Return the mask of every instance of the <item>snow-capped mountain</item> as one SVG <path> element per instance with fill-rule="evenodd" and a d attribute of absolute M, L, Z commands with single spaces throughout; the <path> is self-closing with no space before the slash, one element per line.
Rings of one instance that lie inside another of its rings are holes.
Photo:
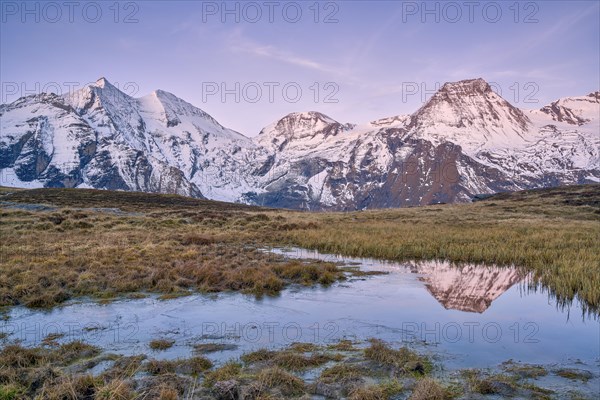
<path fill-rule="evenodd" d="M 265 128 L 257 138 L 257 143 L 271 146 L 274 156 L 271 171 L 260 181 L 262 191 L 245 196 L 245 200 L 266 205 L 298 208 L 347 210 L 380 207 L 395 207 L 447 202 L 469 201 L 475 194 L 577 183 L 600 182 L 600 129 L 598 115 L 600 111 L 599 94 L 562 99 L 541 110 L 519 110 L 493 91 L 488 83 L 480 78 L 445 84 L 431 99 L 412 115 L 386 118 L 363 125 L 343 124 L 319 113 L 303 113 L 291 114 Z"/>
<path fill-rule="evenodd" d="M 413 115 L 406 129 L 412 130 L 413 136 L 426 139 L 436 144 L 449 141 L 460 145 L 464 151 L 471 153 L 482 148 L 512 148 L 526 140 L 527 132 L 531 126 L 531 122 L 524 112 L 513 106 L 493 91 L 489 84 L 481 79 L 475 79 L 443 84 L 441 89 L 432 96 L 430 100 Z"/>
<path fill-rule="evenodd" d="M 246 137 L 222 126 L 208 114 L 171 94 L 160 90 L 140 98 L 133 98 L 120 91 L 102 77 L 94 84 L 64 96 L 44 94 L 22 98 L 11 104 L 0 106 L 0 114 L 2 134 L 0 141 L 0 166 L 5 184 L 28 187 L 52 186 L 87 187 L 172 193 L 234 201 L 251 188 L 243 177 L 251 175 L 250 165 L 266 158 L 267 153 Z"/>
<path fill-rule="evenodd" d="M 279 207 L 344 210 L 467 201 L 475 194 L 574 183 L 600 182 L 600 93 L 561 99 L 539 110 L 520 110 L 496 94 L 484 80 L 478 79 L 445 84 L 431 99 L 412 115 L 400 115 L 362 124 L 342 123 L 318 112 L 292 113 L 266 127 L 253 139 L 224 127 L 202 110 L 167 92 L 159 90 L 140 98 L 130 97 L 102 78 L 95 83 L 68 95 L 41 94 L 25 97 L 0 106 L 0 184 L 24 187 L 85 187 L 170 193 Z"/>

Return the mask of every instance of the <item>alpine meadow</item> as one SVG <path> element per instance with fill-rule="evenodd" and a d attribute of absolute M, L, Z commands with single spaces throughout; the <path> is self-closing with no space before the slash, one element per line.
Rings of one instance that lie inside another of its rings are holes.
<path fill-rule="evenodd" d="M 467 399 L 596 399 L 600 394 L 600 8 L 598 1 L 282 1 L 5 1 L 0 5 L 0 400 L 265 400 L 269 399 L 426 400 Z"/>

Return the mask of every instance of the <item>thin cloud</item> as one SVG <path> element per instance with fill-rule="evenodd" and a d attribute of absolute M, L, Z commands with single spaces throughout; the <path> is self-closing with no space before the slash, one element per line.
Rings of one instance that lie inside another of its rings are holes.
<path fill-rule="evenodd" d="M 288 63 L 294 65 L 327 73 L 336 74 L 339 72 L 334 68 L 330 67 L 323 64 L 309 59 L 296 56 L 288 52 L 279 50 L 273 46 L 267 46 L 255 44 L 248 44 L 245 46 L 239 46 L 233 49 L 239 50 L 256 55 L 265 57 Z"/>
<path fill-rule="evenodd" d="M 334 76 L 338 78 L 342 78 L 349 83 L 355 83 L 357 80 L 346 72 L 345 72 L 337 65 L 334 67 L 305 57 L 299 56 L 290 52 L 279 49 L 272 45 L 266 45 L 255 42 L 243 36 L 241 29 L 237 29 L 231 34 L 230 39 L 231 44 L 229 48 L 234 51 L 243 52 L 257 56 L 267 58 L 292 65 L 303 68 L 323 73 Z"/>
<path fill-rule="evenodd" d="M 530 37 L 525 44 L 524 49 L 528 50 L 553 38 L 558 35 L 568 31 L 579 23 L 583 19 L 593 14 L 598 15 L 600 6 L 597 2 L 590 7 L 575 12 L 560 19 L 548 29 L 535 36 Z"/>

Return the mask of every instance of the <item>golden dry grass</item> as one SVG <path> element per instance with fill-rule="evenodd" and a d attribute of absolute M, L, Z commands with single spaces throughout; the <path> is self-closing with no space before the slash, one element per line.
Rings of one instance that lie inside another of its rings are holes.
<path fill-rule="evenodd" d="M 478 203 L 341 213 L 315 213 L 265 209 L 172 196 L 88 190 L 46 189 L 20 191 L 0 197 L 4 201 L 35 204 L 50 204 L 56 207 L 41 211 L 21 210 L 4 206 L 1 211 L 0 284 L 0 305 L 24 304 L 33 307 L 52 306 L 73 297 L 88 295 L 107 298 L 126 293 L 145 291 L 175 296 L 196 291 L 241 291 L 259 294 L 275 294 L 290 283 L 327 285 L 344 277 L 333 264 L 290 262 L 255 251 L 260 246 L 293 245 L 352 256 L 397 260 L 447 259 L 452 261 L 520 266 L 533 272 L 534 282 L 566 304 L 578 297 L 593 314 L 600 309 L 600 184 L 498 195 Z M 123 212 L 90 209 L 91 207 L 118 208 Z"/>
<path fill-rule="evenodd" d="M 343 271 L 332 263 L 291 261 L 248 247 L 236 226 L 222 229 L 213 226 L 221 217 L 207 218 L 201 210 L 188 217 L 175 217 L 158 213 L 141 216 L 124 216 L 92 211 L 76 211 L 69 209 L 46 212 L 30 212 L 5 208 L 1 211 L 2 221 L 0 228 L 2 243 L 0 250 L 0 307 L 23 304 L 29 307 L 50 307 L 75 297 L 88 296 L 107 298 L 134 292 L 151 292 L 163 294 L 165 298 L 197 292 L 240 291 L 257 295 L 274 295 L 291 283 L 306 285 L 321 284 L 326 285 L 345 277 Z M 232 215 L 227 224 L 246 223 L 247 215 Z"/>
<path fill-rule="evenodd" d="M 498 195 L 487 200 L 471 204 L 442 205 L 390 210 L 378 210 L 348 213 L 302 214 L 304 223 L 319 222 L 315 229 L 283 232 L 288 242 L 298 246 L 316 249 L 323 252 L 401 261 L 414 260 L 446 259 L 455 262 L 463 262 L 520 266 L 534 273 L 533 283 L 539 283 L 565 304 L 577 297 L 593 312 L 597 312 L 600 306 L 600 184 Z"/>

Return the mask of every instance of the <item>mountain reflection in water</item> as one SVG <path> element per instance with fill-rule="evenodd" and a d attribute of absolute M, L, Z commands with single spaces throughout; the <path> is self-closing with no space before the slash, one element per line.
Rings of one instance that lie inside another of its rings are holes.
<path fill-rule="evenodd" d="M 415 272 L 424 275 L 421 279 L 425 284 L 427 290 L 445 309 L 449 309 L 470 312 L 482 313 L 489 308 L 492 302 L 514 285 L 524 280 L 528 274 L 518 268 L 500 267 L 487 267 L 476 265 L 455 265 L 447 261 L 427 261 L 429 262 L 416 264 Z"/>

